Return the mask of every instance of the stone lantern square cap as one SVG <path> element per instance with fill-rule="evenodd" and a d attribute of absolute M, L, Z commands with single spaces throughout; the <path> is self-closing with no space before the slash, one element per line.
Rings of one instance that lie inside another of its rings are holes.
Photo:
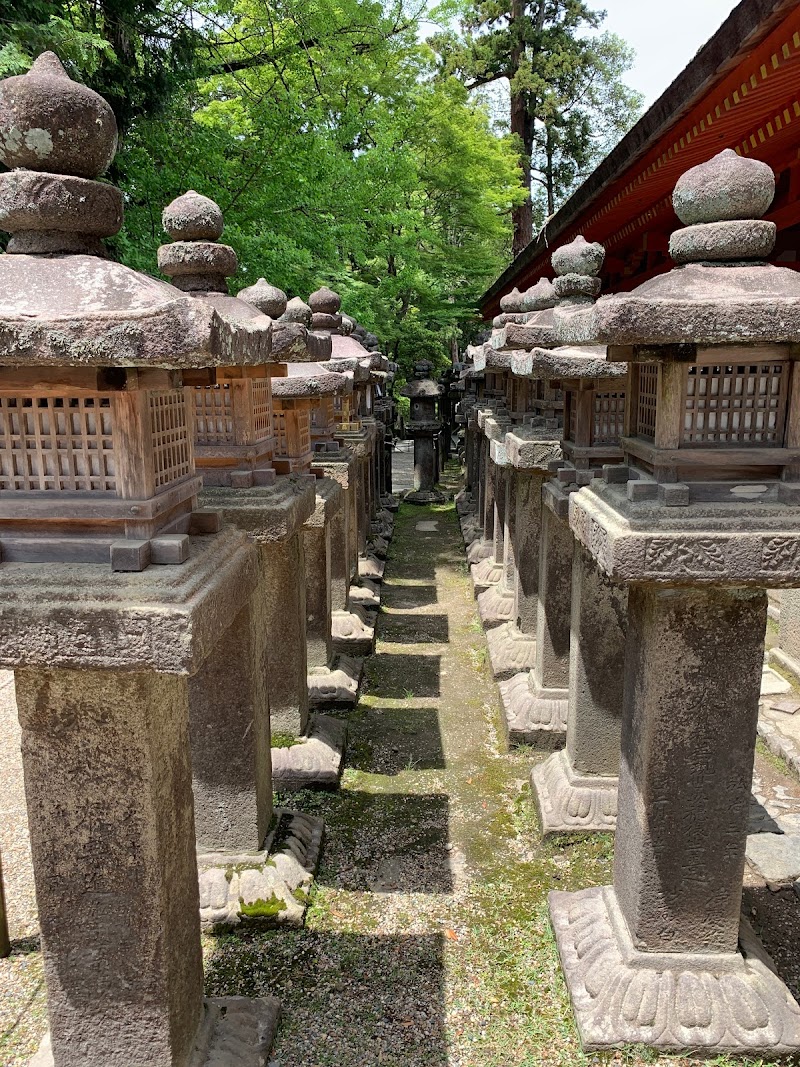
<path fill-rule="evenodd" d="M 772 201 L 776 181 L 768 165 L 726 150 L 704 164 L 690 170 L 678 181 L 673 196 L 674 207 L 686 227 L 673 232 L 669 250 L 676 265 L 670 272 L 651 279 L 629 293 L 600 298 L 589 313 L 595 339 L 616 347 L 644 345 L 797 343 L 800 339 L 800 275 L 794 270 L 765 262 L 774 248 L 776 225 L 761 218 Z M 614 353 L 614 359 L 632 358 L 632 353 Z"/>
<path fill-rule="evenodd" d="M 287 374 L 281 377 L 271 378 L 273 397 L 277 399 L 309 399 L 326 396 L 342 395 L 352 392 L 352 379 L 347 375 L 334 372 L 316 363 L 285 364 Z"/>
<path fill-rule="evenodd" d="M 486 344 L 475 350 L 473 363 L 474 369 L 479 372 L 487 369 L 494 370 L 511 370 L 512 358 L 515 353 L 511 350 L 494 348 L 491 344 Z"/>
<path fill-rule="evenodd" d="M 511 359 L 511 369 L 515 376 L 544 380 L 587 379 L 624 379 L 628 370 L 624 363 L 612 362 L 607 359 L 607 345 L 587 345 L 585 346 L 563 346 L 553 349 L 535 348 L 530 351 L 514 352 Z"/>

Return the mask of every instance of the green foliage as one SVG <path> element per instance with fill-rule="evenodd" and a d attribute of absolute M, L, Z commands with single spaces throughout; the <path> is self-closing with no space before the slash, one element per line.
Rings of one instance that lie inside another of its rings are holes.
<path fill-rule="evenodd" d="M 443 76 L 457 75 L 471 90 L 506 79 L 509 88 L 511 132 L 517 137 L 524 182 L 534 182 L 537 221 L 539 225 L 633 123 L 641 107 L 641 97 L 626 86 L 621 78 L 632 63 L 633 53 L 617 35 L 596 33 L 605 15 L 581 0 L 446 0 L 433 14 L 444 28 L 429 41 L 438 58 Z M 515 218 L 515 227 L 531 236 L 530 206 L 525 204 Z M 520 245 L 515 234 L 515 250 Z"/>

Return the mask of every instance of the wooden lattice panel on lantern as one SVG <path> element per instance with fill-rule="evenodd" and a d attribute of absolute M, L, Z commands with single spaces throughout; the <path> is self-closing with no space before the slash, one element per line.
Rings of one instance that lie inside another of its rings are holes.
<path fill-rule="evenodd" d="M 637 391 L 636 432 L 638 436 L 654 440 L 656 427 L 656 408 L 658 384 L 658 363 L 642 363 L 637 368 Z"/>
<path fill-rule="evenodd" d="M 209 445 L 233 442 L 233 420 L 231 386 L 227 383 L 194 387 L 195 429 L 195 440 L 198 445 Z"/>
<path fill-rule="evenodd" d="M 98 394 L 92 397 L 38 396 L 0 396 L 0 490 L 116 493 L 111 394 Z"/>
<path fill-rule="evenodd" d="M 185 396 L 183 390 L 167 390 L 149 393 L 149 404 L 155 487 L 160 489 L 179 481 L 193 473 L 193 453 L 189 430 L 190 422 Z"/>
<path fill-rule="evenodd" d="M 271 383 L 269 379 L 254 379 L 249 382 L 252 392 L 252 422 L 254 441 L 258 443 L 270 440 L 273 434 L 273 411 L 272 406 Z"/>
<path fill-rule="evenodd" d="M 617 390 L 613 391 L 598 391 L 593 394 L 593 416 L 592 445 L 611 444 L 617 444 L 624 431 L 625 401 L 627 396 L 624 391 Z"/>
<path fill-rule="evenodd" d="M 273 424 L 275 447 L 274 453 L 275 467 L 281 472 L 307 470 L 310 464 L 312 452 L 311 446 L 310 415 L 307 404 L 300 404 L 295 401 L 288 400 L 274 406 L 273 417 Z"/>
<path fill-rule="evenodd" d="M 684 394 L 684 415 L 681 430 L 681 443 L 691 447 L 720 445 L 737 446 L 782 447 L 783 441 L 790 366 L 785 360 L 753 363 L 717 364 L 699 364 L 686 367 Z"/>

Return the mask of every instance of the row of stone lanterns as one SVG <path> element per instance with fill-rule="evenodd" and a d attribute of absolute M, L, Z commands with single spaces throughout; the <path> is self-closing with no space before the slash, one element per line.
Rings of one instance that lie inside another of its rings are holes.
<path fill-rule="evenodd" d="M 553 254 L 555 281 L 505 298 L 490 341 L 475 351 L 458 411 L 466 426 L 467 490 L 458 503 L 482 617 L 489 632 L 493 666 L 501 684 L 510 741 L 556 750 L 533 769 L 532 784 L 544 833 L 615 831 L 614 885 L 550 895 L 550 915 L 582 1042 L 588 1051 L 634 1042 L 666 1049 L 777 1055 L 800 1050 L 800 1009 L 739 916 L 766 621 L 766 589 L 800 587 L 798 343 L 800 339 L 800 280 L 794 271 L 765 262 L 774 247 L 775 225 L 763 220 L 774 195 L 774 175 L 766 165 L 726 151 L 680 178 L 672 201 L 683 225 L 670 240 L 674 269 L 626 294 L 599 297 L 603 248 L 578 239 Z M 514 377 L 536 383 L 522 419 L 514 400 Z M 528 670 L 508 678 L 509 664 L 523 663 Z M 533 589 L 536 624 L 525 607 Z"/>
<path fill-rule="evenodd" d="M 122 225 L 122 195 L 99 179 L 117 150 L 115 117 L 102 97 L 70 80 L 55 55 L 45 52 L 26 75 L 0 81 L 0 147 L 8 172 L 0 175 L 0 226 L 12 236 L 0 263 L 0 599 L 0 665 L 14 671 L 51 1031 L 34 1063 L 67 1066 L 266 1062 L 279 1008 L 272 998 L 204 998 L 199 928 L 251 920 L 300 922 L 323 840 L 321 820 L 273 807 L 273 788 L 337 787 L 345 740 L 345 724 L 312 710 L 355 703 L 364 654 L 370 653 L 391 516 L 384 464 L 385 424 L 373 416 L 373 396 L 392 369 L 377 350 L 360 345 L 354 323 L 340 314 L 338 295 L 322 288 L 304 304 L 262 281 L 232 297 L 226 281 L 238 269 L 234 250 L 220 242 L 224 220 L 214 201 L 190 191 L 164 210 L 168 242 L 157 258 L 171 285 L 113 263 L 103 245 Z"/>

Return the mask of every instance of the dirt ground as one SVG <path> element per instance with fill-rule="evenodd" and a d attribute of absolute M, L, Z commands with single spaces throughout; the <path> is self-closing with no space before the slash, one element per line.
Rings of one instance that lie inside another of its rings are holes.
<path fill-rule="evenodd" d="M 358 707 L 348 715 L 350 743 L 341 792 L 334 794 L 303 793 L 277 799 L 325 817 L 327 837 L 322 866 L 304 930 L 252 931 L 205 939 L 207 990 L 214 994 L 272 994 L 282 999 L 283 1015 L 272 1062 L 280 1067 L 496 1067 L 608 1063 L 681 1065 L 692 1060 L 631 1049 L 603 1059 L 580 1051 L 547 915 L 546 893 L 552 888 L 574 889 L 611 881 L 612 837 L 541 844 L 528 784 L 531 767 L 540 756 L 527 750 L 508 755 L 501 740 L 499 694 L 491 676 L 453 505 L 429 508 L 401 507 L 387 567 L 376 654 L 368 662 L 368 680 Z M 34 942 L 21 942 L 11 961 L 0 961 L 0 1063 L 21 1065 L 34 1049 L 44 1023 L 41 968 Z M 798 994 L 800 939 L 792 933 L 800 901 L 785 899 L 750 878 L 747 903 L 768 941 L 781 945 L 777 964 Z M 780 766 L 760 758 L 765 788 L 785 780 Z M 759 1062 L 721 1058 L 715 1064 Z"/>

